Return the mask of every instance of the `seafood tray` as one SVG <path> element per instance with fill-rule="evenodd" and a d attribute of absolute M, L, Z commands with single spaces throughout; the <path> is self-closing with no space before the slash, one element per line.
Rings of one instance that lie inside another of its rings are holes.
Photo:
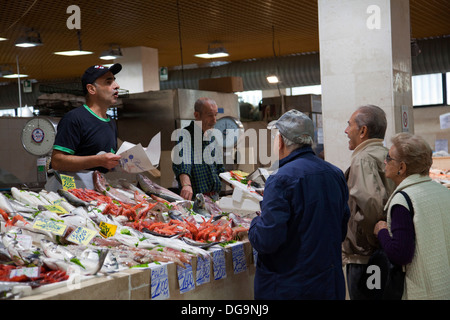
<path fill-rule="evenodd" d="M 193 201 L 187 201 L 143 176 L 137 176 L 138 185 L 132 185 L 126 181 L 109 182 L 100 172 L 94 172 L 94 190 L 73 188 L 68 190 L 61 189 L 57 192 L 20 190 L 12 186 L 10 193 L 0 193 L 0 269 L 6 270 L 0 277 L 5 298 L 31 295 L 61 286 L 67 286 L 71 275 L 87 279 L 153 263 L 172 263 L 183 268 L 195 257 L 210 258 L 209 248 L 219 243 L 225 245 L 246 236 L 251 220 L 231 212 L 226 212 L 208 197 L 198 193 Z M 19 277 L 12 274 L 12 266 L 22 272 Z M 37 268 L 36 274 L 26 270 Z"/>
<path fill-rule="evenodd" d="M 260 193 L 262 191 L 249 184 L 245 184 L 239 181 L 232 177 L 232 173 L 230 172 L 223 172 L 225 173 L 220 173 L 219 176 L 224 180 L 231 185 L 240 189 L 245 193 L 254 198 L 258 201 L 262 201 L 263 197 Z"/>

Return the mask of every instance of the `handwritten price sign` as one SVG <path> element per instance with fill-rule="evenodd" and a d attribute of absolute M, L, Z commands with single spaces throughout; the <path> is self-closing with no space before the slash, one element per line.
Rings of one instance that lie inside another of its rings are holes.
<path fill-rule="evenodd" d="M 67 238 L 68 241 L 82 245 L 88 245 L 92 239 L 96 236 L 97 232 L 94 230 L 89 229 L 81 227 L 77 227 Z"/>
<path fill-rule="evenodd" d="M 182 294 L 192 290 L 195 289 L 195 283 L 193 274 L 192 269 L 192 265 L 188 264 L 185 264 L 185 268 L 178 266 L 177 265 L 177 269 L 178 281 L 180 289 L 180 293 Z"/>
<path fill-rule="evenodd" d="M 63 236 L 66 230 L 67 226 L 67 225 L 53 221 L 54 220 L 44 219 L 40 217 L 36 217 L 33 224 L 33 228 L 41 230 L 50 232 L 56 235 Z"/>
<path fill-rule="evenodd" d="M 54 204 L 55 205 L 45 205 L 44 207 L 48 210 L 58 214 L 58 215 L 67 214 L 68 212 L 62 206 Z"/>
<path fill-rule="evenodd" d="M 76 188 L 75 179 L 74 177 L 66 175 L 60 174 L 62 185 L 64 190 L 74 189 Z"/>
<path fill-rule="evenodd" d="M 169 287 L 169 283 L 168 276 L 167 265 L 160 265 L 162 266 L 151 267 L 151 299 L 156 300 L 161 300 L 170 298 Z"/>
<path fill-rule="evenodd" d="M 196 285 L 198 286 L 205 283 L 209 283 L 210 281 L 210 276 L 211 260 L 206 258 L 202 258 L 200 255 L 197 260 L 196 281 Z"/>
<path fill-rule="evenodd" d="M 106 238 L 110 237 L 114 235 L 117 229 L 117 227 L 116 225 L 110 224 L 104 222 L 100 222 L 99 226 L 100 228 L 100 235 Z"/>
<path fill-rule="evenodd" d="M 244 248 L 242 243 L 237 243 L 239 244 L 235 244 L 231 245 L 232 249 L 233 269 L 235 274 L 245 271 L 247 269 L 246 265 L 246 261 L 244 252 Z"/>
<path fill-rule="evenodd" d="M 214 280 L 218 280 L 226 278 L 226 271 L 225 254 L 223 250 L 219 249 L 212 251 L 213 264 Z"/>

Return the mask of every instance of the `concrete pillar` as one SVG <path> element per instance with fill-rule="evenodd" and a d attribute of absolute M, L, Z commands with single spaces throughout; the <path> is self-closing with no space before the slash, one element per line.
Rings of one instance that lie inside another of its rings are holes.
<path fill-rule="evenodd" d="M 371 104 L 378 105 L 386 112 L 388 124 L 385 140 L 386 145 L 390 148 L 390 137 L 398 132 L 405 131 L 414 132 L 413 122 L 411 80 L 412 71 L 411 62 L 409 0 L 318 0 L 320 56 L 322 95 L 322 104 L 325 158 L 343 170 L 349 166 L 351 153 L 348 148 L 348 139 L 344 132 L 351 115 L 359 105 Z"/>
<path fill-rule="evenodd" d="M 158 50 L 153 48 L 138 46 L 140 47 L 122 48 L 122 57 L 113 61 L 122 64 L 122 71 L 116 75 L 117 81 L 122 89 L 127 89 L 131 93 L 137 93 L 149 91 L 157 91 L 160 89 L 159 74 Z"/>

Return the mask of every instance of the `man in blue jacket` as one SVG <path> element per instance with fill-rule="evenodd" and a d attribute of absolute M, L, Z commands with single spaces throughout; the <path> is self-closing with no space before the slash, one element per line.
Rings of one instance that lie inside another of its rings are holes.
<path fill-rule="evenodd" d="M 341 244 L 346 235 L 349 216 L 348 197 L 348 190 L 343 171 L 316 156 L 311 147 L 313 143 L 314 127 L 310 118 L 297 110 L 290 110 L 281 116 L 270 128 L 279 129 L 274 141 L 274 152 L 279 151 L 279 167 L 267 180 L 261 205 L 261 215 L 253 219 L 249 231 L 249 239 L 254 249 L 258 252 L 254 286 L 254 299 L 345 299 L 345 285 L 342 265 Z"/>

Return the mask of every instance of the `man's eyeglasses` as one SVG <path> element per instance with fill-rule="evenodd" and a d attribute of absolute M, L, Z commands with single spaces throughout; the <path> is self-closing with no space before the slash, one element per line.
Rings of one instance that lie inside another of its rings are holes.
<path fill-rule="evenodd" d="M 386 158 L 386 162 L 390 162 L 392 160 L 397 161 L 401 161 L 396 159 L 395 159 L 390 156 L 389 153 L 387 153 Z"/>

